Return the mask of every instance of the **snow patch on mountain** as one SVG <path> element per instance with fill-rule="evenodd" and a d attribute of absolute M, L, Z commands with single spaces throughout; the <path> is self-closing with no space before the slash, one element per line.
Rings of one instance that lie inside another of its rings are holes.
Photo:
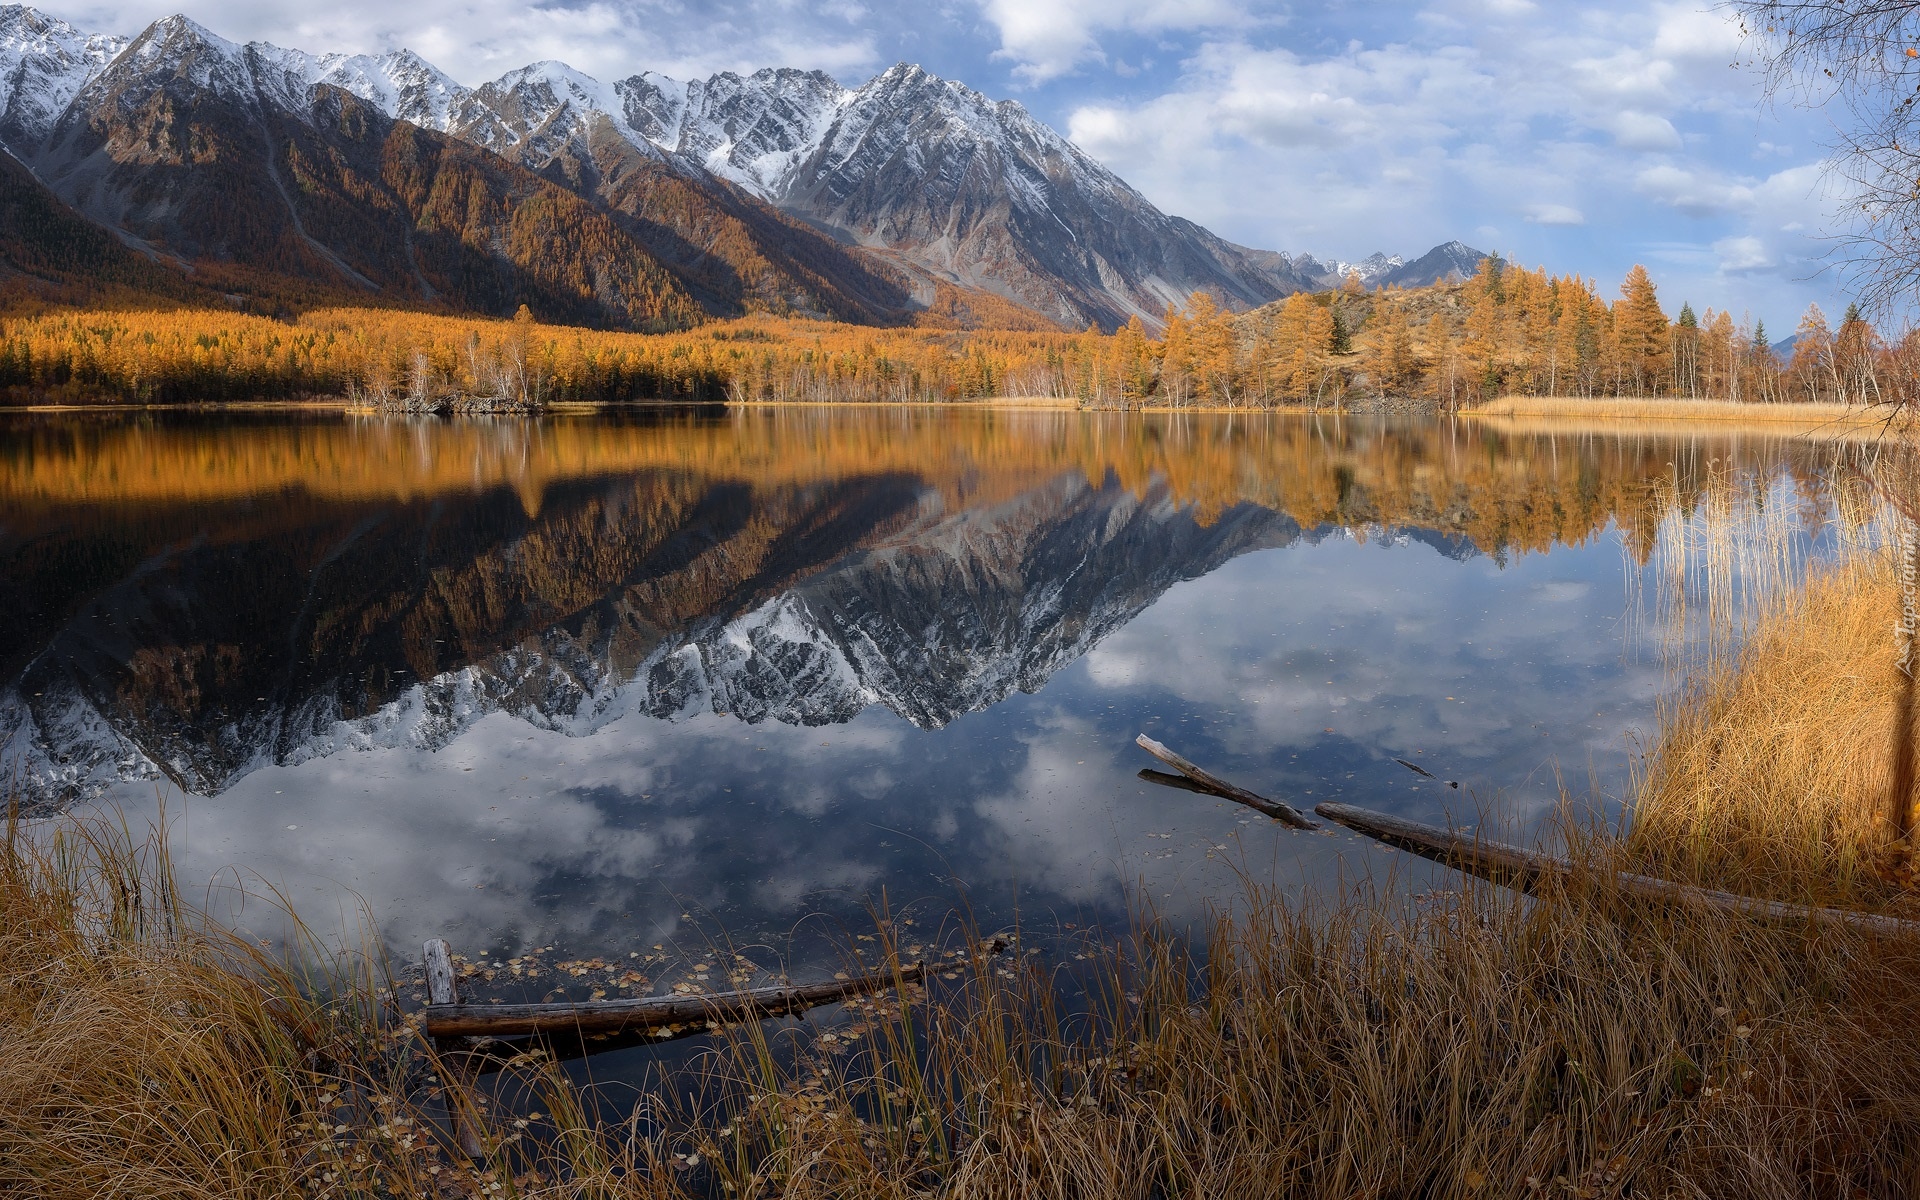
<path fill-rule="evenodd" d="M 473 92 L 411 51 L 403 49 L 376 56 L 327 54 L 311 60 L 308 83 L 336 86 L 363 99 L 391 117 L 440 132 L 447 131 L 454 109 Z"/>
<path fill-rule="evenodd" d="M 129 45 L 126 37 L 83 33 L 70 24 L 21 5 L 0 6 L 0 133 L 10 148 L 17 145 L 23 148 L 44 137 L 77 93 Z"/>

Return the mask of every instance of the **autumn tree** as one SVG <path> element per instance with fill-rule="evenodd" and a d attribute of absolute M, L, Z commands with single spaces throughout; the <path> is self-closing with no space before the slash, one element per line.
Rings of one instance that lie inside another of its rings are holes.
<path fill-rule="evenodd" d="M 1135 314 L 1115 333 L 1112 358 L 1122 404 L 1133 405 L 1144 403 L 1152 392 L 1155 382 L 1151 347 L 1139 314 Z"/>
<path fill-rule="evenodd" d="M 1411 330 L 1404 305 L 1393 301 L 1383 304 L 1378 329 L 1375 351 L 1370 364 L 1370 372 L 1379 391 L 1389 395 L 1406 388 L 1414 379 L 1416 364 Z"/>
<path fill-rule="evenodd" d="M 1793 353 L 1786 369 L 1800 400 L 1815 401 L 1835 389 L 1837 382 L 1833 352 L 1833 338 L 1827 319 L 1817 304 L 1810 304 L 1796 328 Z"/>
<path fill-rule="evenodd" d="M 1621 285 L 1622 300 L 1614 307 L 1613 319 L 1615 348 L 1622 370 L 1640 394 L 1657 394 L 1661 378 L 1661 361 L 1667 357 L 1668 320 L 1658 301 L 1656 289 L 1644 267 L 1636 263 Z"/>
<path fill-rule="evenodd" d="M 1236 358 L 1237 340 L 1230 314 L 1221 310 L 1210 294 L 1196 290 L 1189 298 L 1188 312 L 1191 325 L 1192 369 L 1199 387 L 1210 404 L 1231 406 L 1235 400 L 1237 367 Z"/>
<path fill-rule="evenodd" d="M 1185 313 L 1170 304 L 1164 319 L 1162 340 L 1158 343 L 1156 356 L 1159 361 L 1159 395 L 1164 402 L 1176 406 L 1184 406 L 1192 396 L 1196 354 L 1191 322 Z"/>

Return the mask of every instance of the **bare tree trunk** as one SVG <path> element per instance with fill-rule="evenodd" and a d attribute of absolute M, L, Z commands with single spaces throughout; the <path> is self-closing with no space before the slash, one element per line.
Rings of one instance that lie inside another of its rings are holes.
<path fill-rule="evenodd" d="M 1916 598 L 1916 576 L 1920 574 L 1920 528 L 1903 516 L 1895 518 L 1902 526 L 1898 579 L 1901 609 L 1897 629 L 1901 679 L 1895 705 L 1889 807 L 1892 826 L 1899 838 L 1907 839 L 1913 830 L 1916 775 L 1915 752 L 1916 671 L 1920 669 L 1920 644 L 1916 644 L 1916 635 L 1920 635 L 1920 598 Z"/>

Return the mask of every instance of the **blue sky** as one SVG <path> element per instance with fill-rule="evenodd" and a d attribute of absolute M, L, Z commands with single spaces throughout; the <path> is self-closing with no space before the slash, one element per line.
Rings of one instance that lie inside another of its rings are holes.
<path fill-rule="evenodd" d="M 912 61 L 999 98 L 1016 98 L 1109 165 L 1161 207 L 1248 245 L 1353 259 L 1378 249 L 1412 255 L 1453 236 L 1528 264 L 1593 276 L 1609 296 L 1632 263 L 1648 265 L 1671 312 L 1683 301 L 1762 317 L 1775 337 L 1788 333 L 1807 303 L 1844 304 L 1846 280 L 1826 259 L 1840 200 L 1818 166 L 1829 127 L 1824 113 L 1764 102 L 1732 24 L 1699 1 L 1594 5 L 1506 0 L 1285 4 L 1259 0 L 940 0 L 916 5 L 864 0 L 605 0 L 529 7 L 514 0 L 334 0 L 323 7 L 289 0 L 209 0 L 187 13 L 224 35 L 316 50 L 374 51 L 407 45 L 469 84 L 541 58 L 558 58 L 606 79 L 651 69 L 679 76 L 780 65 L 825 69 L 853 85 L 895 61 Z M 179 6 L 171 2 L 45 5 L 89 31 L 132 31 Z"/>

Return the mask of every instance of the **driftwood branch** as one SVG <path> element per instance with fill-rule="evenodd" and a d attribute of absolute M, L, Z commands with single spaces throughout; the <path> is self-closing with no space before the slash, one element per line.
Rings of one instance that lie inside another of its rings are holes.
<path fill-rule="evenodd" d="M 1150 768 L 1142 768 L 1137 774 L 1138 778 L 1158 785 L 1205 795 L 1218 795 L 1213 790 L 1195 782 L 1184 775 L 1160 771 Z"/>
<path fill-rule="evenodd" d="M 1231 783 L 1201 768 L 1142 733 L 1135 739 L 1138 745 L 1159 760 L 1173 767 L 1182 775 L 1197 785 L 1196 789 L 1240 803 L 1297 829 L 1316 829 L 1318 825 L 1284 802 L 1268 799 Z"/>
<path fill-rule="evenodd" d="M 1315 806 L 1318 815 L 1386 844 L 1531 895 L 1536 893 L 1545 881 L 1569 879 L 1574 868 L 1567 859 L 1501 843 L 1472 838 L 1452 830 L 1395 817 L 1356 806 L 1329 802 Z M 1920 936 L 1920 922 L 1876 914 L 1763 900 L 1622 871 L 1610 878 L 1623 894 L 1640 899 L 1679 905 L 1693 905 L 1713 910 L 1773 920 L 1902 937 Z"/>
<path fill-rule="evenodd" d="M 486 1151 L 482 1120 L 471 1087 L 478 1072 L 471 1041 L 463 1037 L 434 1036 L 433 1045 L 442 1062 L 443 1089 L 456 1140 L 462 1151 L 473 1158 L 484 1158 Z M 459 1007 L 456 980 L 449 947 L 444 939 L 435 938 L 426 942 L 423 948 L 430 1006 Z"/>
<path fill-rule="evenodd" d="M 928 967 L 917 963 L 846 979 L 801 986 L 776 986 L 700 996 L 672 996 L 600 1001 L 514 1004 L 429 1003 L 425 1011 L 427 1033 L 437 1038 L 451 1036 L 509 1037 L 558 1033 L 596 1034 L 697 1023 L 725 1023 L 784 1015 L 922 980 Z"/>

